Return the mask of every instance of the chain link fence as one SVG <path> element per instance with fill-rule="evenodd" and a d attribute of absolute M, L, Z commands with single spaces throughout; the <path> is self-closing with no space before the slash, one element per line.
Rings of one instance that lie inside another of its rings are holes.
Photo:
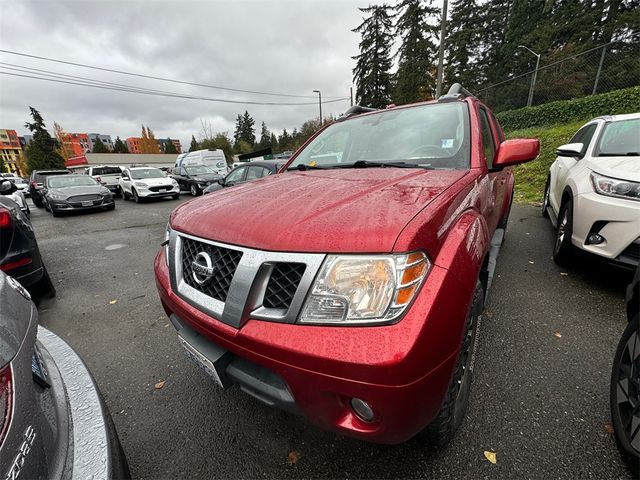
<path fill-rule="evenodd" d="M 640 85 L 640 42 L 636 39 L 629 39 L 616 41 L 579 53 L 567 56 L 566 51 L 541 57 L 539 68 L 474 91 L 475 95 L 497 112 L 524 107 L 530 105 L 538 105 L 557 100 L 566 100 L 628 87 Z M 555 58 L 560 55 L 564 58 Z"/>

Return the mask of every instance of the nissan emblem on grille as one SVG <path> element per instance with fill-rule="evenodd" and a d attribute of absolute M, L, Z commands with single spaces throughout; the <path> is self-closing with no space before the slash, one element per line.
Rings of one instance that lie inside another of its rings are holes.
<path fill-rule="evenodd" d="M 205 285 L 211 280 L 214 274 L 214 268 L 212 260 L 209 254 L 205 252 L 199 252 L 196 256 L 191 265 L 193 279 L 200 285 Z"/>

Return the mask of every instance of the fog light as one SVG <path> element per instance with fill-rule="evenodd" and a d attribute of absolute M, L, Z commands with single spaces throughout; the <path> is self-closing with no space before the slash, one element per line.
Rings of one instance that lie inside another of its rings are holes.
<path fill-rule="evenodd" d="M 373 421 L 375 416 L 371 406 L 363 400 L 356 398 L 351 398 L 351 405 L 354 411 L 359 418 L 367 422 Z"/>
<path fill-rule="evenodd" d="M 593 233 L 594 234 L 590 234 L 587 238 L 587 244 L 596 245 L 603 243 L 605 240 L 605 238 L 599 234 Z"/>

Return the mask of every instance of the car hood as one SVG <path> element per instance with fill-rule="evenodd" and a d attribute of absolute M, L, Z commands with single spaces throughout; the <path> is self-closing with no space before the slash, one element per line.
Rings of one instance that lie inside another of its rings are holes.
<path fill-rule="evenodd" d="M 210 181 L 215 180 L 220 178 L 222 177 L 218 174 L 213 173 L 209 174 L 200 174 L 196 176 L 191 177 L 193 180 L 198 181 Z"/>
<path fill-rule="evenodd" d="M 640 182 L 640 157 L 636 156 L 622 156 L 618 157 L 597 157 L 589 160 L 587 166 L 595 172 L 603 175 L 625 180 Z"/>
<path fill-rule="evenodd" d="M 414 216 L 445 190 L 464 176 L 467 171 L 387 168 L 341 169 L 283 173 L 215 192 L 180 206 L 172 213 L 171 228 L 193 235 L 226 243 L 266 250 L 300 252 L 390 252 L 400 232 Z"/>
<path fill-rule="evenodd" d="M 48 190 L 48 194 L 53 194 L 60 195 L 65 197 L 69 197 L 78 195 L 97 194 L 101 193 L 102 187 L 101 185 L 92 185 L 90 186 L 74 186 L 59 188 L 51 188 Z"/>
<path fill-rule="evenodd" d="M 172 181 L 173 179 L 168 177 L 164 177 L 162 178 L 150 178 L 136 179 L 132 179 L 132 182 L 141 182 L 146 184 L 149 186 L 161 186 L 172 185 Z"/>

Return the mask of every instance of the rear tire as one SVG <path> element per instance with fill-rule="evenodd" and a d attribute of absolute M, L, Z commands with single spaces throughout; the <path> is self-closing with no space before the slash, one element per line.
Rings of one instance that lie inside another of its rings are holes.
<path fill-rule="evenodd" d="M 43 208 L 43 203 L 41 198 L 39 199 L 34 196 L 33 195 L 32 200 L 34 204 L 37 208 Z"/>
<path fill-rule="evenodd" d="M 574 253 L 574 249 L 571 238 L 572 238 L 572 222 L 573 210 L 572 201 L 568 200 L 561 206 L 557 221 L 556 236 L 553 252 L 553 258 L 556 263 L 561 266 L 567 266 L 571 261 Z"/>
<path fill-rule="evenodd" d="M 440 447 L 450 442 L 457 430 L 463 422 L 469 401 L 471 384 L 473 377 L 473 368 L 474 352 L 477 340 L 478 325 L 484 306 L 484 290 L 481 282 L 477 281 L 468 315 L 466 321 L 459 355 L 450 385 L 441 408 L 437 416 L 427 427 L 424 433 L 429 442 Z"/>
<path fill-rule="evenodd" d="M 640 378 L 640 361 L 637 357 L 633 359 L 633 339 L 635 335 L 636 343 L 640 337 L 640 317 L 637 313 L 630 322 L 621 337 L 617 347 L 612 369 L 610 389 L 610 404 L 612 423 L 618 448 L 637 479 L 640 468 L 640 450 L 633 447 L 633 441 L 637 442 L 640 431 L 633 431 L 634 424 L 633 419 L 634 409 L 640 397 L 640 387 L 637 382 Z M 626 386 L 627 390 L 622 387 Z"/>
<path fill-rule="evenodd" d="M 41 278 L 33 287 L 34 293 L 37 299 L 48 298 L 52 298 L 56 296 L 56 290 L 45 266 L 43 264 L 43 274 Z"/>

